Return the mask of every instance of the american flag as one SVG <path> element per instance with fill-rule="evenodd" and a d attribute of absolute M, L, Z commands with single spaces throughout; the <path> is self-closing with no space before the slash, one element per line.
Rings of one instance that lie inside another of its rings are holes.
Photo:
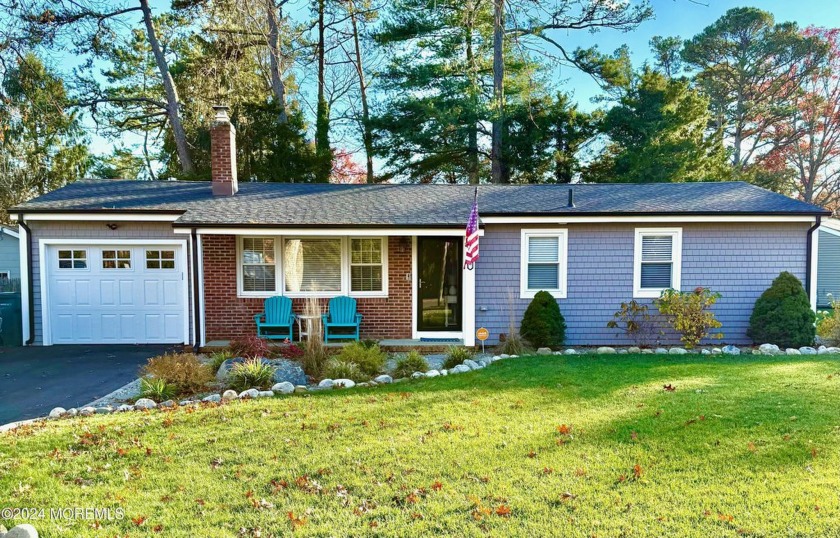
<path fill-rule="evenodd" d="M 477 187 L 475 191 L 474 203 L 469 218 L 466 229 L 465 254 L 465 259 L 464 268 L 471 271 L 479 258 L 479 234 L 478 223 L 479 217 L 477 203 Z"/>

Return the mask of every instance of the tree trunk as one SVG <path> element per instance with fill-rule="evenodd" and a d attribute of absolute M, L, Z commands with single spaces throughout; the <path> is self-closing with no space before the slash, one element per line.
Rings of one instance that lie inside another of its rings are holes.
<path fill-rule="evenodd" d="M 369 107 L 367 96 L 367 89 L 358 27 L 354 1 L 349 1 L 350 17 L 352 28 L 356 60 L 356 68 L 359 80 L 360 94 L 362 110 L 362 135 L 366 159 L 366 179 L 367 183 L 374 183 L 373 158 L 373 135 L 370 123 Z"/>
<path fill-rule="evenodd" d="M 494 110 L 494 117 L 492 125 L 491 158 L 491 168 L 492 182 L 497 184 L 510 182 L 504 170 L 502 138 L 504 126 L 504 63 L 503 52 L 504 0 L 494 0 L 493 62 Z"/>
<path fill-rule="evenodd" d="M 465 27 L 466 34 L 465 38 L 466 44 L 466 58 L 468 73 L 470 100 L 470 108 L 468 112 L 468 119 L 467 126 L 469 130 L 468 135 L 468 157 L 467 161 L 468 169 L 468 180 L 470 184 L 479 185 L 478 121 L 477 115 L 478 105 L 478 90 L 475 78 L 475 71 L 473 45 L 473 7 L 471 2 L 468 8 L 468 18 Z"/>
<path fill-rule="evenodd" d="M 139 0 L 147 33 L 147 37 L 153 53 L 159 71 L 161 76 L 166 96 L 167 106 L 167 116 L 172 127 L 173 135 L 183 174 L 192 174 L 194 170 L 186 135 L 180 116 L 180 104 L 174 82 L 169 71 L 167 62 L 155 32 L 151 11 L 148 4 L 148 0 Z"/>
<path fill-rule="evenodd" d="M 316 116 L 316 153 L 320 161 L 316 178 L 317 182 L 328 182 L 332 163 L 329 140 L 329 108 L 325 96 L 325 25 L 324 21 L 325 13 L 325 0 L 317 0 L 318 12 L 318 98 Z"/>
<path fill-rule="evenodd" d="M 277 14 L 277 7 L 274 0 L 266 0 L 266 10 L 267 14 L 269 31 L 268 38 L 268 46 L 270 57 L 271 81 L 272 92 L 276 103 L 279 109 L 277 120 L 278 124 L 283 124 L 287 123 L 285 84 L 282 78 L 282 72 L 280 62 L 279 24 Z"/>

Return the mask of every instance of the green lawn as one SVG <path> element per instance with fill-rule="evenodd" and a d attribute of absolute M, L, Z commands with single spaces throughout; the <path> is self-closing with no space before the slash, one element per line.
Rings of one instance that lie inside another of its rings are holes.
<path fill-rule="evenodd" d="M 473 373 L 376 388 L 243 402 L 193 411 L 139 413 L 57 421 L 0 437 L 0 499 L 7 507 L 123 507 L 127 519 L 109 522 L 34 521 L 43 536 L 247 536 L 428 536 L 774 536 L 837 536 L 840 532 L 840 363 L 838 357 L 736 357 L 612 356 L 514 358 Z"/>

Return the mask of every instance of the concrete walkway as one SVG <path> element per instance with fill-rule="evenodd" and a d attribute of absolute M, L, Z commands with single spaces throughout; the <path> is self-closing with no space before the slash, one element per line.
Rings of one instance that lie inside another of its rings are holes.
<path fill-rule="evenodd" d="M 89 345 L 0 348 L 0 424 L 47 415 L 51 409 L 58 406 L 66 408 L 79 407 L 105 395 L 137 378 L 139 370 L 150 357 L 163 353 L 173 346 Z"/>

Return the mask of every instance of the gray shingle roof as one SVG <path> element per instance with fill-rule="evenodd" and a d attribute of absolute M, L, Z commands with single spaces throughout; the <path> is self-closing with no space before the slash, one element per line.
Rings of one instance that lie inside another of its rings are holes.
<path fill-rule="evenodd" d="M 87 180 L 74 183 L 28 202 L 13 210 L 29 212 L 101 211 L 172 212 L 182 213 L 176 222 L 183 225 L 370 226 L 463 226 L 471 207 L 475 187 L 465 185 L 419 185 L 415 184 L 345 185 L 277 183 L 240 183 L 239 193 L 232 197 L 213 197 L 209 182 L 185 182 L 106 180 Z M 530 185 L 483 185 L 478 187 L 479 212 L 482 216 L 527 215 L 755 215 L 763 214 L 828 215 L 824 209 L 742 182 L 714 183 Z M 569 187 L 574 190 L 575 208 L 567 207 Z"/>

